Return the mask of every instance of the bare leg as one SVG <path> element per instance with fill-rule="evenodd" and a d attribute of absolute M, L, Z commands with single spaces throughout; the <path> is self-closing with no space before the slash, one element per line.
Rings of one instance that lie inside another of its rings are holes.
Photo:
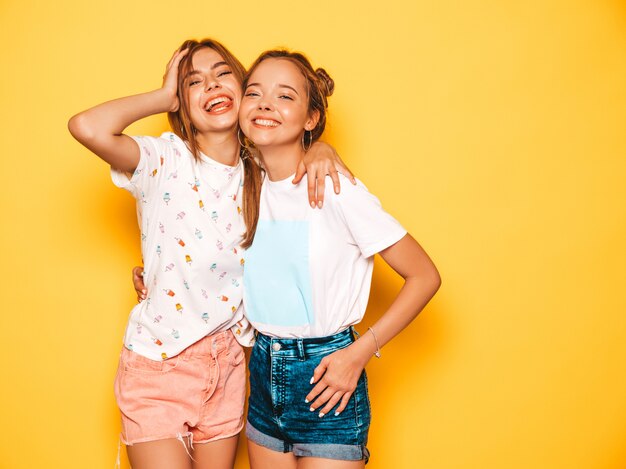
<path fill-rule="evenodd" d="M 198 444 L 195 442 L 192 454 L 194 460 L 193 465 L 193 469 L 232 469 L 234 465 L 239 435 L 211 442 Z"/>
<path fill-rule="evenodd" d="M 334 460 L 321 458 L 305 457 L 298 459 L 297 469 L 361 469 L 366 465 L 364 460 L 356 461 Z"/>
<path fill-rule="evenodd" d="M 277 452 L 256 444 L 248 439 L 247 443 L 248 447 L 248 451 L 251 469 L 297 469 L 297 458 L 291 453 L 283 453 Z"/>
<path fill-rule="evenodd" d="M 192 469 L 191 460 L 183 443 L 175 438 L 167 439 L 135 444 L 127 447 L 128 458 L 133 469 Z"/>

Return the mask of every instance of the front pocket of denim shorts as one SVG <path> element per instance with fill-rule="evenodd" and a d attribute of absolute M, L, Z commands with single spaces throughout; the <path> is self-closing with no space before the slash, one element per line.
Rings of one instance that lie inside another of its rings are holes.
<path fill-rule="evenodd" d="M 157 361 L 149 359 L 137 353 L 125 350 L 122 355 L 123 368 L 125 372 L 147 374 L 164 374 L 176 368 L 179 357 L 173 357 L 163 361 Z"/>

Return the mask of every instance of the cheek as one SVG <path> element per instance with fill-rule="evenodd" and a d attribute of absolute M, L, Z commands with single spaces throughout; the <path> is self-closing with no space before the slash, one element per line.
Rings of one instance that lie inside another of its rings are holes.
<path fill-rule="evenodd" d="M 187 92 L 186 97 L 186 101 L 187 105 L 191 112 L 194 112 L 195 107 L 193 104 L 198 102 L 198 97 L 199 93 L 197 89 L 196 88 L 192 88 Z"/>
<path fill-rule="evenodd" d="M 248 130 L 250 125 L 249 120 L 247 117 L 249 113 L 249 104 L 245 100 L 240 103 L 238 116 L 239 124 L 241 128 L 244 133 Z"/>
<path fill-rule="evenodd" d="M 304 112 L 301 108 L 297 107 L 288 106 L 283 108 L 282 113 L 285 119 L 289 121 L 293 125 L 303 128 L 306 122 L 307 118 L 306 110 Z"/>
<path fill-rule="evenodd" d="M 240 121 L 244 121 L 250 110 L 250 106 L 249 101 L 244 98 L 242 101 L 240 101 L 238 116 Z"/>

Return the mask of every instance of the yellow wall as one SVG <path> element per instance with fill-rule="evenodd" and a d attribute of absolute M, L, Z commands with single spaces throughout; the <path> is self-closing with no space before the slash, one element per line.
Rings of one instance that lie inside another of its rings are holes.
<path fill-rule="evenodd" d="M 126 319 L 134 301 L 129 268 L 141 259 L 132 198 L 110 184 L 106 165 L 71 139 L 65 125 L 71 114 L 104 100 L 157 87 L 170 54 L 184 38 L 213 36 L 221 40 L 248 65 L 262 49 L 283 45 L 304 51 L 336 79 L 327 139 L 337 147 L 352 169 L 424 245 L 439 266 L 445 285 L 417 322 L 383 350 L 383 358 L 369 365 L 373 414 L 370 469 L 626 468 L 626 271 L 626 4 L 618 0 L 442 1 L 281 1 L 183 2 L 189 10 L 174 11 L 172 1 L 3 0 L 0 4 L 2 159 L 0 168 L 2 350 L 0 468 L 111 468 L 116 457 L 119 422 L 111 387 Z M 401 284 L 382 263 L 375 276 L 368 324 L 381 313 Z M 160 115 L 133 126 L 131 132 L 156 134 L 165 129 L 166 120 Z M 237 468 L 248 467 L 243 450 Z"/>

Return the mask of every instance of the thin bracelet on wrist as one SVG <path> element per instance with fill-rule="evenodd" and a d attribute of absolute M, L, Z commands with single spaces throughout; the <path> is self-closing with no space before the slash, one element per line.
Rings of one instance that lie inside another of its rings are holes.
<path fill-rule="evenodd" d="M 378 341 L 376 336 L 371 326 L 367 329 L 372 333 L 372 335 L 375 341 L 376 346 L 376 350 L 374 353 L 374 354 L 377 358 L 381 358 L 381 353 Z"/>

